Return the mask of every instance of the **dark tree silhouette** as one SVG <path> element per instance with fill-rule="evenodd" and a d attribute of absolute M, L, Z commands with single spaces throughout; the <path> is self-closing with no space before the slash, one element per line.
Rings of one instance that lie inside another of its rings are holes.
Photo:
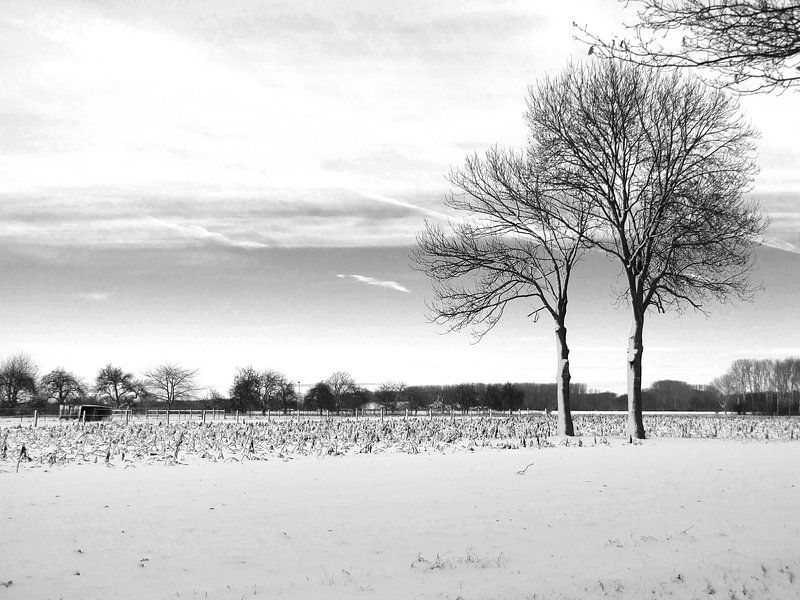
<path fill-rule="evenodd" d="M 229 392 L 232 406 L 235 410 L 245 411 L 260 404 L 262 395 L 262 376 L 257 370 L 249 366 L 244 368 L 238 368 L 234 376 L 233 384 Z"/>
<path fill-rule="evenodd" d="M 335 410 L 337 406 L 336 398 L 329 385 L 325 382 L 320 382 L 315 385 L 305 394 L 304 401 L 305 407 L 312 410 Z"/>
<path fill-rule="evenodd" d="M 800 83 L 800 3 L 787 0 L 622 0 L 636 7 L 637 21 L 624 25 L 628 35 L 608 41 L 590 33 L 586 27 L 576 25 L 580 32 L 578 37 L 590 44 L 589 53 L 654 67 L 709 68 L 717 75 L 710 83 L 745 93 L 766 92 L 794 87 Z"/>
<path fill-rule="evenodd" d="M 67 372 L 64 368 L 59 367 L 43 376 L 40 381 L 40 394 L 46 399 L 52 400 L 59 404 L 67 404 L 78 401 L 85 397 L 85 389 L 82 383 L 73 373 Z"/>
<path fill-rule="evenodd" d="M 141 387 L 135 379 L 133 374 L 124 372 L 121 368 L 108 364 L 99 371 L 95 381 L 95 390 L 100 401 L 110 404 L 117 408 L 129 406 L 134 402 L 141 392 Z"/>
<path fill-rule="evenodd" d="M 37 368 L 30 356 L 22 352 L 18 352 L 0 362 L 0 407 L 13 408 L 24 398 L 31 399 L 36 392 L 36 380 Z"/>

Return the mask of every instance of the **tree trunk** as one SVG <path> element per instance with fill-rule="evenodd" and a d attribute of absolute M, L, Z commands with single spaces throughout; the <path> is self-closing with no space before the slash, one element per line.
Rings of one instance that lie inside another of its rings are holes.
<path fill-rule="evenodd" d="M 629 338 L 627 374 L 628 400 L 628 434 L 637 439 L 645 439 L 645 433 L 642 415 L 642 364 L 643 342 L 644 312 L 634 308 L 634 317 Z"/>
<path fill-rule="evenodd" d="M 570 383 L 571 377 L 569 367 L 569 349 L 567 343 L 567 329 L 562 325 L 558 325 L 556 329 L 557 371 L 557 396 L 558 418 L 558 431 L 559 435 L 570 436 L 574 436 L 574 431 L 571 412 L 570 395 Z"/>

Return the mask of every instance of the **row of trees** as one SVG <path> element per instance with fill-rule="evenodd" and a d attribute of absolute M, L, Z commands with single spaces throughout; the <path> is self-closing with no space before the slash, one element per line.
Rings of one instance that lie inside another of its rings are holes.
<path fill-rule="evenodd" d="M 758 412 L 776 414 L 797 414 L 800 407 L 800 358 L 788 358 L 784 359 L 741 359 L 734 361 L 726 372 L 712 382 L 712 386 L 719 392 L 722 405 L 735 412 Z"/>
<path fill-rule="evenodd" d="M 32 406 L 43 406 L 49 403 L 70 404 L 93 402 L 111 405 L 116 408 L 126 408 L 136 403 L 161 402 L 170 407 L 177 401 L 194 399 L 199 389 L 196 383 L 196 370 L 186 369 L 174 363 L 162 364 L 146 372 L 142 378 L 136 378 L 133 374 L 113 365 L 109 364 L 99 370 L 93 383 L 89 385 L 73 373 L 59 367 L 39 377 L 37 364 L 26 353 L 16 353 L 0 362 L 0 408 L 14 408 L 22 402 Z"/>
<path fill-rule="evenodd" d="M 47 404 L 103 403 L 120 409 L 157 403 L 170 407 L 200 400 L 204 407 L 246 411 L 289 411 L 301 405 L 304 409 L 337 411 L 368 407 L 381 407 L 390 412 L 400 409 L 418 410 L 426 408 L 467 410 L 480 407 L 501 411 L 523 409 L 558 410 L 558 384 L 515 383 L 495 384 L 467 383 L 451 385 L 408 386 L 401 382 L 386 382 L 373 391 L 359 386 L 350 374 L 338 370 L 300 396 L 299 386 L 277 370 L 258 370 L 251 366 L 237 369 L 227 398 L 213 391 L 199 399 L 194 371 L 170 363 L 151 369 L 141 378 L 110 364 L 99 370 L 91 387 L 64 368 L 57 368 L 38 378 L 35 362 L 25 353 L 17 353 L 0 362 L 0 408 L 14 408 L 21 404 L 40 408 Z M 710 386 L 694 386 L 682 381 L 664 380 L 655 382 L 642 394 L 651 410 L 708 411 L 722 409 L 737 413 L 754 412 L 769 414 L 800 414 L 800 357 L 779 360 L 740 359 L 733 362 L 727 372 L 713 381 Z M 574 410 L 624 410 L 627 398 L 610 392 L 589 391 L 585 384 L 570 383 L 569 392 Z"/>

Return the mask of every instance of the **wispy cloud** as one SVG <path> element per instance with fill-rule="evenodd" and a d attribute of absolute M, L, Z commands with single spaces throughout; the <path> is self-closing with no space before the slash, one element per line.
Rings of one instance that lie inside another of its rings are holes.
<path fill-rule="evenodd" d="M 109 292 L 81 292 L 74 294 L 74 296 L 81 299 L 90 301 L 95 302 L 104 302 L 110 299 L 113 294 Z"/>
<path fill-rule="evenodd" d="M 259 249 L 268 248 L 267 244 L 253 241 L 233 239 L 219 232 L 211 231 L 205 227 L 195 224 L 182 224 L 174 222 L 170 222 L 150 217 L 154 223 L 167 228 L 175 232 L 179 235 L 183 237 L 203 242 L 210 242 L 234 248 L 253 249 Z"/>
<path fill-rule="evenodd" d="M 773 238 L 763 238 L 760 243 L 765 246 L 793 253 L 800 254 L 800 247 L 796 246 L 796 245 L 786 241 L 780 240 Z"/>
<path fill-rule="evenodd" d="M 337 274 L 338 278 L 346 279 L 349 278 L 364 284 L 385 288 L 404 293 L 410 293 L 410 290 L 397 282 L 389 280 L 381 280 L 371 277 L 355 274 Z"/>
<path fill-rule="evenodd" d="M 385 204 L 406 208 L 426 215 L 437 219 L 448 220 L 449 216 L 444 213 L 415 205 L 415 204 L 402 200 L 384 195 L 361 190 L 352 189 L 348 190 L 362 197 Z"/>

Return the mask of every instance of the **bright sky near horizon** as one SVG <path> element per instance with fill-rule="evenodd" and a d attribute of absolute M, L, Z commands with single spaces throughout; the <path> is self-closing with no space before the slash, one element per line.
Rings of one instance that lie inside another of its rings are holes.
<path fill-rule="evenodd" d="M 21 349 L 30 353 L 44 372 L 60 364 L 89 380 L 108 361 L 138 373 L 164 360 L 199 368 L 202 384 L 227 390 L 236 366 L 282 369 L 291 379 L 313 383 L 335 370 L 349 370 L 359 382 L 551 381 L 555 375 L 554 342 L 550 323 L 529 324 L 524 305 L 478 345 L 466 334 L 448 334 L 424 320 L 428 282 L 408 267 L 407 252 L 424 220 L 440 218 L 448 188 L 443 176 L 469 154 L 493 145 L 518 146 L 526 140 L 522 117 L 527 86 L 587 53 L 572 37 L 573 19 L 605 31 L 616 28 L 625 11 L 617 0 L 583 0 L 572 2 L 375 2 L 211 0 L 157 2 L 0 0 L 0 269 L 4 282 L 0 307 L 0 357 Z M 797 93 L 743 98 L 742 106 L 762 136 L 759 145 L 761 171 L 752 190 L 773 218 L 757 276 L 766 286 L 752 306 L 711 308 L 712 317 L 652 315 L 646 328 L 645 381 L 674 378 L 706 383 L 737 357 L 800 354 L 800 317 L 795 306 L 800 288 L 800 116 Z M 613 301 L 614 268 L 595 256 L 575 294 L 570 322 L 573 378 L 596 388 L 624 390 L 627 314 Z"/>

